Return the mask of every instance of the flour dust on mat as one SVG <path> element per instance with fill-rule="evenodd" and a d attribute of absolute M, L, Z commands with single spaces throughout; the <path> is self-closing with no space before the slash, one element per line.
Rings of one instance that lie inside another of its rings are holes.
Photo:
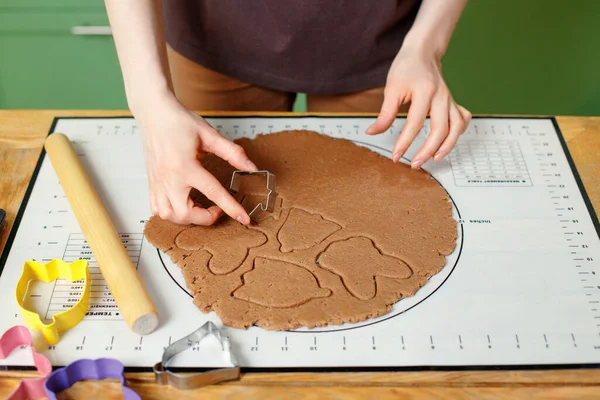
<path fill-rule="evenodd" d="M 286 131 L 237 141 L 259 168 L 276 174 L 278 195 L 274 213 L 261 213 L 250 227 L 244 227 L 227 216 L 211 227 L 178 225 L 152 216 L 145 228 L 146 238 L 180 267 L 188 289 L 194 296 L 194 303 L 204 312 L 215 311 L 225 325 L 243 329 L 254 325 L 273 330 L 280 330 L 356 322 L 386 314 L 399 299 L 411 296 L 445 266 L 446 258 L 456 247 L 457 223 L 452 216 L 452 205 L 446 192 L 427 172 L 414 170 L 346 140 L 333 138 L 308 131 Z M 237 199 L 248 211 L 265 198 L 265 177 L 244 177 Z M 234 169 L 222 159 L 209 155 L 201 161 L 227 188 Z M 196 192 L 192 194 L 197 204 L 210 205 L 206 198 Z"/>

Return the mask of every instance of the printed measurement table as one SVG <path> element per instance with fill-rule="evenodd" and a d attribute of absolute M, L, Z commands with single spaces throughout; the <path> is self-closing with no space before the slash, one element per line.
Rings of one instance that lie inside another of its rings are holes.
<path fill-rule="evenodd" d="M 63 259 L 69 263 L 80 259 L 88 260 L 90 269 L 91 283 L 90 306 L 86 317 L 119 317 L 120 313 L 102 276 L 85 237 L 80 232 L 69 235 Z M 48 309 L 45 315 L 46 319 L 50 320 L 54 314 L 69 308 L 80 299 L 83 289 L 83 281 L 78 281 L 74 284 L 63 279 L 55 280 Z M 140 256 L 143 238 L 143 233 L 135 234 L 120 234 L 121 239 L 134 265 L 137 266 Z M 44 259 L 45 263 L 50 260 Z"/>
<path fill-rule="evenodd" d="M 489 184 L 507 186 L 531 186 L 532 184 L 518 141 L 512 140 L 471 140 L 457 143 L 456 147 L 449 157 L 451 163 L 456 185 L 461 186 Z"/>
<path fill-rule="evenodd" d="M 457 224 L 458 238 L 455 252 L 447 257 L 447 265 L 412 297 L 401 300 L 384 316 L 354 324 L 273 333 L 259 328 L 241 330 L 223 327 L 242 366 L 253 368 L 322 368 L 511 366 L 526 365 L 600 365 L 600 245 L 598 223 L 566 151 L 566 147 L 553 119 L 475 118 L 447 160 L 423 166 L 450 195 Z M 141 147 L 140 134 L 132 118 L 74 119 L 60 118 L 51 129 L 68 135 L 100 194 L 135 265 L 158 308 L 162 324 L 154 333 L 140 338 L 126 327 L 98 270 L 49 161 L 42 157 L 23 207 L 23 215 L 2 260 L 0 280 L 0 331 L 22 322 L 13 297 L 15 285 L 25 260 L 89 259 L 92 273 L 92 306 L 83 322 L 65 334 L 60 342 L 44 352 L 56 366 L 81 358 L 117 357 L 129 367 L 150 367 L 160 360 L 163 348 L 210 320 L 222 326 L 216 314 L 202 314 L 193 304 L 178 267 L 144 240 L 143 229 L 149 215 L 147 179 Z M 318 117 L 220 117 L 207 120 L 228 138 L 252 137 L 288 129 L 307 129 L 350 140 L 388 157 L 405 120 L 400 118 L 384 135 L 368 136 L 363 133 L 374 119 L 359 117 L 336 118 Z M 26 305 L 48 318 L 78 299 L 82 284 L 59 281 L 48 284 L 32 282 L 25 299 Z M 196 344 L 174 362 L 176 366 L 200 367 L 226 365 L 214 340 Z M 427 124 L 402 161 L 408 162 L 425 140 L 430 129 Z M 18 352 L 6 361 L 9 365 L 28 365 L 26 354 Z"/>

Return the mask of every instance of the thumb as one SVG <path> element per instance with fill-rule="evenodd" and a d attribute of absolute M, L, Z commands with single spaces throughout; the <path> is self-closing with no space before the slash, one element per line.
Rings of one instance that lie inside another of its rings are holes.
<path fill-rule="evenodd" d="M 365 132 L 370 135 L 379 134 L 385 131 L 390 128 L 395 119 L 396 119 L 399 105 L 398 104 L 398 96 L 386 95 L 388 96 L 384 96 L 384 100 L 379 114 L 376 120 Z"/>
<path fill-rule="evenodd" d="M 210 138 L 203 138 L 203 143 L 205 150 L 214 154 L 228 162 L 234 167 L 240 170 L 247 171 L 252 171 L 258 169 L 254 163 L 248 158 L 243 148 L 239 145 L 225 138 L 216 131 L 208 137 Z"/>

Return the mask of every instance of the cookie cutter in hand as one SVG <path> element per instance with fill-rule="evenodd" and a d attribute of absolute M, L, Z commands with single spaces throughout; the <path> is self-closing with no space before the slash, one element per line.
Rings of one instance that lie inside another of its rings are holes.
<path fill-rule="evenodd" d="M 141 400 L 140 396 L 130 388 L 126 386 L 124 375 L 124 365 L 118 360 L 110 358 L 101 358 L 99 359 L 80 359 L 62 368 L 60 368 L 51 373 L 46 380 L 44 387 L 48 400 L 57 400 L 57 393 L 69 388 L 77 382 L 87 380 L 118 379 L 121 383 L 123 396 L 124 400 Z"/>
<path fill-rule="evenodd" d="M 234 355 L 231 350 L 231 345 L 229 339 L 223 336 L 218 327 L 213 322 L 207 322 L 198 329 L 185 337 L 169 345 L 165 350 L 162 357 L 162 361 L 156 364 L 153 369 L 156 383 L 163 385 L 170 385 L 180 389 L 193 389 L 226 381 L 239 379 L 240 375 L 240 368 Z M 202 373 L 190 374 L 177 374 L 168 370 L 167 366 L 170 360 L 176 355 L 188 349 L 193 346 L 195 342 L 199 342 L 209 335 L 216 337 L 220 342 L 223 353 L 228 356 L 232 367 L 210 370 Z"/>
<path fill-rule="evenodd" d="M 34 261 L 27 261 L 24 265 L 23 270 L 16 287 L 16 300 L 19 306 L 24 322 L 29 328 L 41 333 L 49 345 L 55 345 L 60 339 L 60 334 L 70 329 L 79 323 L 85 315 L 89 307 L 91 282 L 87 260 L 80 260 L 69 263 L 57 259 L 45 264 Z M 51 323 L 45 325 L 38 314 L 25 308 L 23 303 L 27 290 L 30 281 L 35 280 L 50 282 L 62 278 L 72 282 L 84 279 L 82 295 L 79 300 L 68 309 L 53 315 Z"/>
<path fill-rule="evenodd" d="M 276 176 L 268 171 L 267 170 L 249 171 L 243 171 L 235 170 L 232 175 L 229 192 L 233 195 L 237 194 L 241 185 L 241 176 L 256 175 L 262 175 L 266 177 L 266 187 L 268 191 L 264 203 L 262 202 L 258 203 L 248 214 L 252 219 L 252 215 L 259 209 L 266 212 L 273 213 L 275 206 L 275 200 L 277 196 L 276 187 Z"/>
<path fill-rule="evenodd" d="M 38 399 L 46 398 L 46 394 L 44 388 L 44 383 L 47 377 L 52 371 L 52 365 L 46 357 L 36 352 L 33 343 L 30 331 L 25 326 L 19 325 L 9 328 L 0 338 L 0 359 L 6 359 L 12 351 L 22 346 L 28 346 L 32 353 L 34 365 L 41 376 L 34 378 L 21 380 L 16 389 L 8 395 L 7 400 L 15 400 Z"/>

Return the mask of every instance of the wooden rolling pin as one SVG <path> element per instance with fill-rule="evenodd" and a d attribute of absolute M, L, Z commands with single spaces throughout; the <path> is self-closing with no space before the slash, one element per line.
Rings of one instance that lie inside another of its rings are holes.
<path fill-rule="evenodd" d="M 133 332 L 142 335 L 152 332 L 158 326 L 158 317 L 155 306 L 143 284 L 107 212 L 88 177 L 69 139 L 64 134 L 54 133 L 47 138 L 44 146 L 82 231 L 90 247 L 108 287 L 111 292 L 124 319 Z"/>

